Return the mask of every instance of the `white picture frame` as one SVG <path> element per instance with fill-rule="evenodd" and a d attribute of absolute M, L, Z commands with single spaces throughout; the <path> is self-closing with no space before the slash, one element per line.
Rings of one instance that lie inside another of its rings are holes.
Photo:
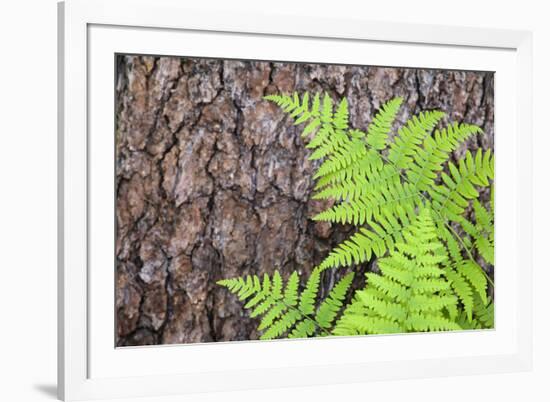
<path fill-rule="evenodd" d="M 327 20 L 295 15 L 250 15 L 239 13 L 218 15 L 210 9 L 189 9 L 179 0 L 69 0 L 59 4 L 59 253 L 58 396 L 65 400 L 157 396 L 183 393 L 354 382 L 360 381 L 530 370 L 532 357 L 531 312 L 531 223 L 531 150 L 532 38 L 530 32 L 487 29 L 372 22 L 357 20 Z M 497 177 L 508 177 L 498 188 L 496 207 L 497 260 L 502 267 L 496 307 L 497 325 L 494 331 L 264 342 L 246 342 L 115 349 L 113 333 L 114 297 L 96 295 L 113 293 L 112 271 L 94 269 L 103 256 L 108 259 L 113 230 L 100 217 L 112 218 L 108 199 L 113 186 L 103 186 L 113 167 L 112 154 L 98 134 L 112 129 L 112 66 L 105 64 L 115 52 L 159 54 L 209 56 L 264 59 L 311 60 L 321 47 L 333 46 L 323 62 L 360 61 L 354 49 L 366 46 L 379 56 L 369 64 L 402 65 L 472 69 L 495 69 L 497 84 L 495 88 L 497 143 Z M 181 49 L 181 42 L 200 44 L 195 48 Z M 193 362 L 193 367 L 184 367 L 181 361 Z M 180 41 L 184 35 L 194 41 Z M 446 351 L 452 341 L 453 353 Z M 351 353 L 359 348 L 365 353 Z M 95 218 L 90 223 L 90 210 Z"/>

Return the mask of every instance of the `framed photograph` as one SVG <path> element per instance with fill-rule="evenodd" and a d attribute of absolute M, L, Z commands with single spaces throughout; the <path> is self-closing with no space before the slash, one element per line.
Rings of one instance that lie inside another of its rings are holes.
<path fill-rule="evenodd" d="M 200 392 L 528 370 L 531 366 L 531 36 L 530 32 L 346 20 L 327 20 L 289 15 L 217 14 L 211 10 L 187 9 L 181 1 L 69 0 L 59 4 L 59 397 L 65 400 L 155 396 Z"/>

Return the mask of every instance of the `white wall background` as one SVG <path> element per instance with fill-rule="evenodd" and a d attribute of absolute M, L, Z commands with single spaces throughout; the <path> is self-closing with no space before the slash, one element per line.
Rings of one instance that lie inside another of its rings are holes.
<path fill-rule="evenodd" d="M 33 402 L 55 399 L 56 365 L 56 63 L 56 0 L 18 0 L 3 3 L 0 13 L 0 350 L 0 400 Z M 534 31 L 534 70 L 535 192 L 534 196 L 535 236 L 534 250 L 535 256 L 534 310 L 535 326 L 535 363 L 533 372 L 503 375 L 372 383 L 311 388 L 240 392 L 173 398 L 155 398 L 154 401 L 245 401 L 316 400 L 443 401 L 512 400 L 547 401 L 550 376 L 550 264 L 545 252 L 548 248 L 550 170 L 546 162 L 550 151 L 550 27 L 546 2 L 538 0 L 504 1 L 461 0 L 457 1 L 425 0 L 362 1 L 352 0 L 301 2 L 296 0 L 220 1 L 200 0 L 212 4 L 213 12 L 242 6 L 253 12 L 295 13 L 305 15 L 344 18 L 349 17 L 376 20 L 522 29 Z"/>

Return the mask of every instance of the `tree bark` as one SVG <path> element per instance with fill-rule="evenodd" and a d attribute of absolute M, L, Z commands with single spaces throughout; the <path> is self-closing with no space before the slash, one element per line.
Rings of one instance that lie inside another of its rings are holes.
<path fill-rule="evenodd" d="M 439 109 L 447 113 L 449 121 L 467 122 L 481 126 L 485 133 L 472 139 L 453 155 L 459 158 L 467 149 L 493 149 L 493 73 L 396 68 L 196 59 L 171 57 L 118 56 L 117 65 L 116 104 L 116 269 L 117 346 L 257 339 L 256 321 L 248 317 L 237 299 L 215 283 L 218 279 L 280 271 L 285 278 L 295 269 L 307 276 L 334 246 L 354 232 L 352 227 L 313 222 L 310 218 L 328 205 L 312 199 L 314 164 L 308 160 L 308 153 L 300 136 L 300 131 L 282 111 L 261 97 L 274 93 L 326 92 L 336 99 L 348 97 L 351 126 L 364 130 L 381 104 L 397 95 L 404 98 L 396 127 L 414 114 L 427 109 Z M 328 271 L 323 279 L 322 288 L 325 293 L 345 271 Z M 363 275 L 357 275 L 355 287 L 363 287 Z"/>

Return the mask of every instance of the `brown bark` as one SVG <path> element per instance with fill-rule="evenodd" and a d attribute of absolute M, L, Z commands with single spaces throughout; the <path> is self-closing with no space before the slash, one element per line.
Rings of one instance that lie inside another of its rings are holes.
<path fill-rule="evenodd" d="M 237 299 L 215 283 L 218 279 L 279 270 L 285 277 L 294 270 L 307 273 L 326 256 L 330 249 L 349 235 L 351 228 L 314 222 L 309 219 L 327 205 L 311 200 L 313 164 L 307 160 L 308 153 L 299 135 L 300 131 L 275 105 L 262 100 L 263 95 L 281 92 L 327 92 L 336 99 L 345 96 L 349 100 L 351 126 L 364 130 L 381 103 L 395 96 L 404 96 L 404 104 L 397 120 L 400 125 L 413 113 L 435 108 L 445 111 L 450 120 L 480 125 L 485 133 L 470 140 L 455 156 L 470 148 L 493 148 L 493 73 L 393 68 L 212 60 L 165 57 L 120 56 L 117 63 L 116 200 L 116 268 L 117 346 L 257 339 L 256 322 L 247 317 Z M 323 281 L 323 290 L 327 290 L 342 273 L 328 272 Z"/>

